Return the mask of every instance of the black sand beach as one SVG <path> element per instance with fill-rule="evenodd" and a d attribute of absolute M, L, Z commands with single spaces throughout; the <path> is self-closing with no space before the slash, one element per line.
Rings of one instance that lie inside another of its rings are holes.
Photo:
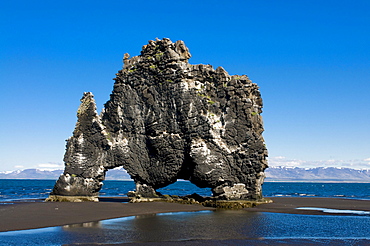
<path fill-rule="evenodd" d="M 0 205 L 0 216 L 1 220 L 0 227 L 0 232 L 30 229 L 65 225 L 90 222 L 103 220 L 123 217 L 161 213 L 172 212 L 188 212 L 208 210 L 214 210 L 213 208 L 209 208 L 198 205 L 188 205 L 173 203 L 158 202 L 144 203 L 122 203 L 126 199 L 118 198 L 105 198 L 100 202 L 69 203 L 67 202 L 43 202 L 39 201 L 31 202 L 4 203 Z M 296 209 L 300 207 L 312 207 L 349 210 L 370 211 L 370 200 L 361 200 L 326 198 L 281 198 L 273 197 L 273 203 L 260 205 L 256 207 L 243 209 L 247 212 L 265 212 L 295 214 L 320 215 L 347 215 L 345 214 L 325 213 L 321 211 Z"/>
<path fill-rule="evenodd" d="M 1 220 L 0 227 L 0 232 L 9 231 L 31 229 L 55 226 L 92 222 L 109 219 L 132 216 L 171 212 L 189 212 L 207 210 L 211 209 L 202 206 L 160 202 L 140 203 L 122 203 L 120 198 L 116 199 L 112 198 L 107 202 L 84 202 L 80 203 L 60 202 L 24 202 L 4 204 L 0 205 L 0 216 Z"/>
<path fill-rule="evenodd" d="M 188 205 L 173 203 L 158 202 L 144 203 L 128 203 L 126 198 L 113 198 L 102 198 L 100 202 L 69 203 L 65 202 L 44 202 L 40 200 L 32 200 L 21 202 L 3 202 L 0 206 L 0 245 L 7 245 L 144 245 L 284 245 L 369 245 L 368 229 L 370 206 L 370 200 L 361 200 L 326 198 L 291 198 L 273 197 L 274 203 L 260 205 L 256 207 L 239 210 L 231 210 L 207 208 L 200 205 Z M 350 214 L 341 213 L 337 214 L 311 210 L 296 209 L 304 207 L 325 208 L 333 209 L 365 211 L 365 216 L 345 216 Z"/>

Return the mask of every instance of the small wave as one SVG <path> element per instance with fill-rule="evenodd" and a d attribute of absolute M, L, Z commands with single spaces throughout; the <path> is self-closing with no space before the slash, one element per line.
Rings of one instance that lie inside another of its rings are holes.
<path fill-rule="evenodd" d="M 310 207 L 300 207 L 295 209 L 306 210 L 314 210 L 321 211 L 325 213 L 346 214 L 365 215 L 370 215 L 370 211 L 355 210 L 351 210 L 335 209 L 324 208 Z"/>

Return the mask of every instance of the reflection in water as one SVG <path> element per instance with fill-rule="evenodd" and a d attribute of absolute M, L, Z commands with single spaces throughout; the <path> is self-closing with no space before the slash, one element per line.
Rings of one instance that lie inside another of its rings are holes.
<path fill-rule="evenodd" d="M 219 210 L 210 211 L 175 213 L 153 214 L 122 218 L 62 227 L 55 227 L 48 230 L 42 229 L 0 233 L 0 245 L 44 245 L 46 241 L 50 245 L 73 244 L 113 244 L 137 242 L 195 242 L 193 240 L 204 240 L 202 244 L 210 245 L 218 240 L 226 245 L 230 242 L 245 244 L 253 242 L 257 245 L 261 243 L 287 242 L 295 244 L 302 244 L 302 240 L 330 243 L 334 241 L 339 244 L 362 240 L 366 244 L 370 242 L 370 230 L 368 226 L 370 222 L 370 216 L 334 216 L 302 215 L 248 212 L 243 210 Z"/>
<path fill-rule="evenodd" d="M 101 222 L 99 221 L 94 221 L 96 222 L 92 222 L 82 223 L 74 224 L 62 226 L 63 229 L 66 230 L 76 228 L 101 228 Z"/>
<path fill-rule="evenodd" d="M 149 218 L 157 216 L 158 215 L 154 213 L 152 214 L 147 214 L 132 216 L 136 219 L 142 219 Z M 117 219 L 119 220 L 122 218 Z"/>
<path fill-rule="evenodd" d="M 160 214 L 148 217 L 133 220 L 130 229 L 132 238 L 130 239 L 133 241 L 167 241 L 180 240 L 203 239 L 216 239 L 220 240 L 229 239 L 235 239 L 258 238 L 259 234 L 255 230 L 258 226 L 260 213 L 247 213 L 244 211 L 229 211 L 225 210 L 216 212 L 206 211 L 194 213 Z M 115 228 L 110 224 L 109 226 L 111 230 Z M 243 233 L 245 230 L 249 232 L 247 234 Z"/>

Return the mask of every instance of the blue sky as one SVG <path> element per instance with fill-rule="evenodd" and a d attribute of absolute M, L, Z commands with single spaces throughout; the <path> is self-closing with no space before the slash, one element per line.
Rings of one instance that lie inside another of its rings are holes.
<path fill-rule="evenodd" d="M 264 102 L 265 141 L 270 152 L 270 165 L 313 166 L 343 166 L 359 168 L 370 168 L 370 16 L 370 1 L 353 0 L 329 1 L 322 0 L 240 1 L 74 1 L 22 1 L 15 0 L 0 2 L 0 101 L 2 117 L 0 124 L 0 171 L 39 167 L 48 168 L 62 166 L 66 140 L 74 129 L 79 101 L 84 91 L 93 91 L 100 111 L 112 91 L 114 74 L 122 68 L 122 54 L 139 55 L 142 46 L 150 39 L 169 37 L 172 41 L 183 40 L 192 53 L 191 64 L 201 63 L 222 66 L 231 74 L 246 74 L 259 85 Z"/>

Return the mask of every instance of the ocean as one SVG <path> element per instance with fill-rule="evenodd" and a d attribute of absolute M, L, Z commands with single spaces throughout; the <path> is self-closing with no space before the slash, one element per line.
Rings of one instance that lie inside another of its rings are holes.
<path fill-rule="evenodd" d="M 0 245 L 87 245 L 122 244 L 151 243 L 148 245 L 370 245 L 370 215 L 360 215 L 338 216 L 286 214 L 259 212 L 247 212 L 243 210 L 217 210 L 211 211 L 153 214 L 142 216 L 136 216 L 71 225 L 30 230 L 7 232 L 0 232 Z M 363 199 L 370 200 L 370 183 L 300 183 L 266 182 L 263 186 L 264 197 L 339 197 L 349 199 Z M 45 199 L 52 190 L 55 180 L 0 180 L 0 202 L 25 201 L 32 199 Z M 187 181 L 180 181 L 159 190 L 162 194 L 179 195 L 185 195 L 195 193 L 205 196 L 211 195 L 210 189 L 201 189 Z M 100 196 L 104 197 L 119 196 L 126 196 L 127 192 L 135 188 L 134 181 L 105 181 Z M 210 239 L 209 235 L 213 235 Z"/>
<path fill-rule="evenodd" d="M 281 182 L 265 182 L 263 186 L 263 195 L 267 197 L 332 197 L 354 199 L 370 199 L 370 183 L 309 183 Z M 44 180 L 0 179 L 0 202 L 5 201 L 15 201 L 31 199 L 46 199 L 52 190 L 56 180 Z M 175 195 L 187 195 L 195 193 L 204 196 L 212 196 L 211 189 L 207 188 L 200 188 L 187 181 L 180 181 L 158 190 L 161 194 Z M 103 187 L 100 193 L 100 197 L 126 196 L 128 191 L 133 191 L 135 187 L 134 181 L 104 181 Z"/>

